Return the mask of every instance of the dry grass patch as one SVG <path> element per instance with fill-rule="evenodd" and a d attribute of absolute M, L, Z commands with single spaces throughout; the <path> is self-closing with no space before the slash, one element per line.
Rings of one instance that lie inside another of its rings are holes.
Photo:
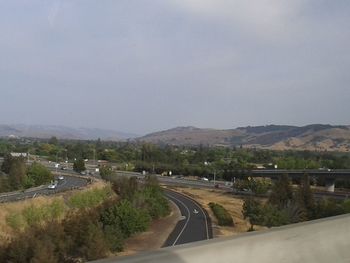
<path fill-rule="evenodd" d="M 4 203 L 0 203 L 0 241 L 1 243 L 27 227 L 34 220 L 41 220 L 43 224 L 44 222 L 52 218 L 59 219 L 63 217 L 66 211 L 69 209 L 66 204 L 75 195 L 98 189 L 102 189 L 110 185 L 101 181 L 97 181 L 82 190 L 73 190 L 49 196 L 39 196 L 35 198 L 20 201 Z"/>
<path fill-rule="evenodd" d="M 236 235 L 238 234 L 247 232 L 250 226 L 249 221 L 245 220 L 242 213 L 243 199 L 224 192 L 219 190 L 211 189 L 202 189 L 186 187 L 167 187 L 169 188 L 187 195 L 194 199 L 198 202 L 205 208 L 209 215 L 212 220 L 213 226 L 214 237 L 219 237 Z M 234 226 L 230 227 L 219 226 L 217 220 L 209 206 L 210 201 L 221 205 L 229 212 L 232 217 L 234 222 Z M 259 231 L 259 226 L 255 228 Z"/>
<path fill-rule="evenodd" d="M 34 199 L 29 199 L 21 201 L 8 203 L 4 203 L 0 204 L 0 242 L 9 237 L 10 237 L 17 232 L 22 230 L 25 226 L 22 220 L 18 215 L 22 214 L 22 212 L 27 210 L 31 207 L 42 207 L 47 206 L 51 204 L 56 201 L 63 202 L 63 196 L 41 196 Z M 9 221 L 10 220 L 16 221 L 14 224 L 18 224 L 18 228 L 10 226 Z"/>

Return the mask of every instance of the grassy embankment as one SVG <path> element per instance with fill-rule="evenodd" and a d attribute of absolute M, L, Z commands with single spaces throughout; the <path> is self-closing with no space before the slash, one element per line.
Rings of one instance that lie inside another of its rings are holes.
<path fill-rule="evenodd" d="M 33 199 L 29 199 L 21 201 L 0 204 L 0 244 L 17 234 L 36 224 L 44 225 L 53 220 L 61 221 L 68 212 L 73 209 L 92 207 L 98 205 L 108 198 L 114 195 L 109 184 L 101 182 L 97 182 L 82 190 L 76 190 L 63 193 L 63 194 L 51 196 L 41 196 Z"/>

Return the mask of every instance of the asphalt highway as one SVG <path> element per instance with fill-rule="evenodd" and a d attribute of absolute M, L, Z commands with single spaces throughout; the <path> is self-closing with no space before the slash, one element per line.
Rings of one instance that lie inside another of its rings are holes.
<path fill-rule="evenodd" d="M 49 195 L 75 188 L 82 187 L 87 185 L 87 180 L 83 178 L 72 176 L 68 174 L 64 173 L 64 179 L 62 180 L 57 180 L 58 182 L 56 189 L 48 189 L 48 184 L 39 187 L 31 188 L 27 190 L 23 191 L 19 191 L 8 193 L 6 193 L 0 194 L 0 202 L 4 202 L 15 201 L 24 199 L 28 198 L 32 198 L 36 197 L 40 195 Z M 55 175 L 56 179 L 59 176 Z"/>
<path fill-rule="evenodd" d="M 176 204 L 179 208 L 181 212 L 182 217 L 175 227 L 173 231 L 169 236 L 163 246 L 166 247 L 178 245 L 192 242 L 205 240 L 213 238 L 211 223 L 210 219 L 207 213 L 197 202 L 190 198 L 186 196 L 173 191 L 164 190 L 166 196 L 170 200 Z"/>
<path fill-rule="evenodd" d="M 209 181 L 195 180 L 180 178 L 174 178 L 162 176 L 157 176 L 159 182 L 164 184 L 171 185 L 176 185 L 191 186 L 201 188 L 207 188 L 211 189 L 216 187 L 212 181 Z M 217 182 L 216 185 L 218 185 L 220 189 L 230 191 L 232 191 L 232 187 L 228 186 L 221 182 Z"/>
<path fill-rule="evenodd" d="M 213 182 L 211 181 L 196 180 L 184 178 L 169 177 L 157 175 L 157 177 L 160 183 L 166 185 L 184 186 L 186 187 L 203 188 L 212 189 L 216 188 Z M 225 191 L 226 192 L 230 192 L 235 195 L 250 196 L 254 194 L 248 191 L 232 190 L 232 186 L 226 185 L 227 182 L 220 181 L 216 181 L 216 185 L 218 186 L 217 190 Z M 315 198 L 331 197 L 337 199 L 342 200 L 346 199 L 350 197 L 350 192 L 337 192 L 333 193 L 329 192 L 314 192 Z M 120 176 L 126 176 L 128 177 L 135 176 L 142 179 L 144 175 L 134 172 L 129 172 L 119 171 L 116 173 Z"/>

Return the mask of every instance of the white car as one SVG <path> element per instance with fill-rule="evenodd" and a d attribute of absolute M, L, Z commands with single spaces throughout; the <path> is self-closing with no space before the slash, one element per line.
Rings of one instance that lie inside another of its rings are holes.
<path fill-rule="evenodd" d="M 200 212 L 198 210 L 194 209 L 193 212 L 194 214 L 198 214 Z"/>
<path fill-rule="evenodd" d="M 56 189 L 57 186 L 54 184 L 50 184 L 49 186 L 48 184 L 48 189 Z"/>
<path fill-rule="evenodd" d="M 64 180 L 64 176 L 63 175 L 59 175 L 58 178 L 58 180 Z"/>

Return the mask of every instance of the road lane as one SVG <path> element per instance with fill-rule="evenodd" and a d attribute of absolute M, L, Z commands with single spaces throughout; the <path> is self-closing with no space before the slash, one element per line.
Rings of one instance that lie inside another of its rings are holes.
<path fill-rule="evenodd" d="M 4 193 L 0 195 L 0 202 L 8 202 L 22 200 L 27 198 L 31 198 L 36 197 L 40 195 L 49 195 L 79 187 L 83 187 L 87 185 L 87 179 L 71 176 L 65 174 L 64 176 L 64 180 L 58 180 L 58 184 L 56 189 L 48 189 L 48 185 L 44 185 L 40 187 L 36 187 L 32 189 L 28 189 L 24 191 L 20 191 L 7 194 L 8 193 Z"/>
<path fill-rule="evenodd" d="M 174 192 L 175 191 L 164 190 L 166 196 L 178 206 L 180 210 L 183 217 L 178 223 L 164 244 L 163 247 L 173 246 L 188 243 L 197 241 L 206 240 L 212 238 L 212 233 L 211 222 L 209 217 L 207 213 L 197 202 L 190 198 L 184 195 Z"/>

